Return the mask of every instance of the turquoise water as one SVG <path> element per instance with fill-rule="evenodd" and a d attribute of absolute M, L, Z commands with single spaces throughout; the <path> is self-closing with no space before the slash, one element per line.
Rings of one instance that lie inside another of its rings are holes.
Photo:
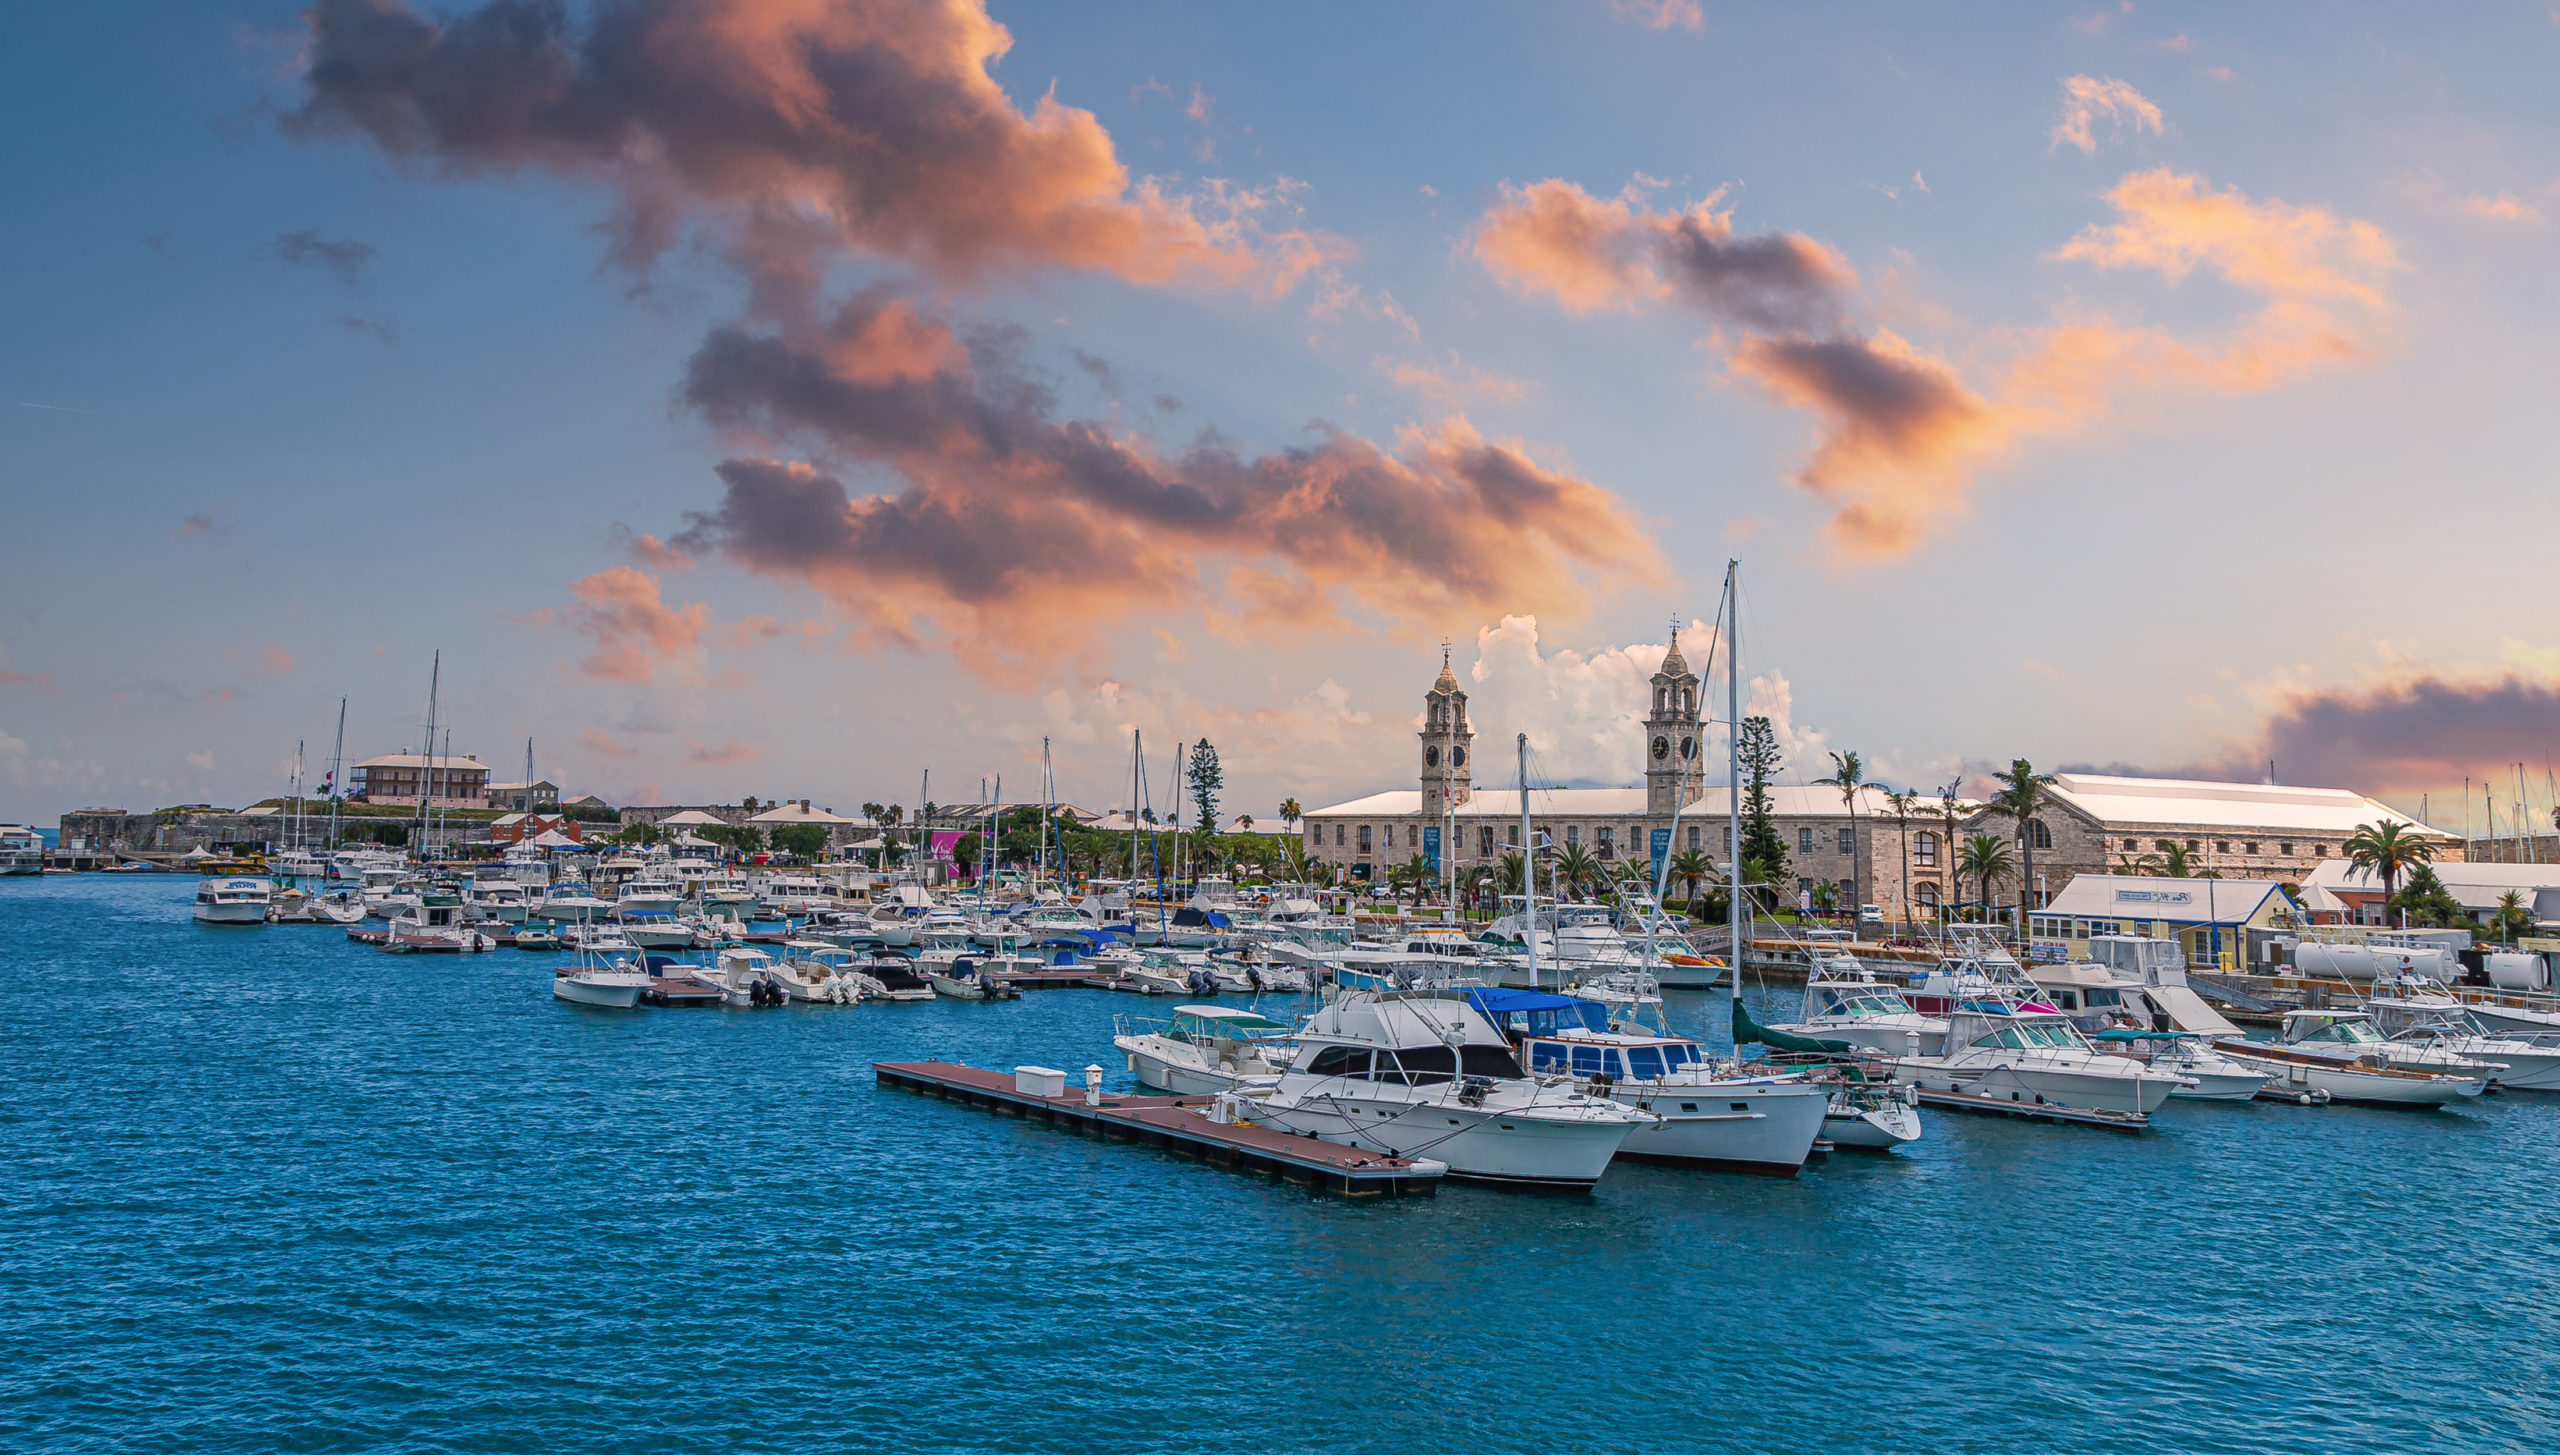
<path fill-rule="evenodd" d="M 2560 1254 L 2560 1099 L 2508 1095 L 2448 1113 L 2173 1105 L 2143 1138 L 1933 1114 L 1925 1142 L 1893 1157 L 1835 1157 L 1787 1181 L 1622 1166 L 1586 1199 L 1450 1187 L 1432 1201 L 1352 1204 L 873 1086 L 869 1061 L 941 1056 L 1000 1066 L 1106 1060 L 1112 1015 L 1146 1003 L 1096 992 L 1039 992 L 1019 1002 L 613 1014 L 553 1003 L 546 956 L 383 957 L 326 928 L 205 929 L 187 920 L 190 880 L 44 877 L 0 882 L 10 1012 L 0 1024 L 0 1445 L 19 1450 L 1241 1451 L 1450 1450 L 2548 1451 L 2560 1437 L 2554 1258 Z"/>

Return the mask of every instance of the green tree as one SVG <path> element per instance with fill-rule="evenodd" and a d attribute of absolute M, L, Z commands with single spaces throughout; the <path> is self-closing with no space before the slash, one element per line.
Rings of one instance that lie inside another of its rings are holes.
<path fill-rule="evenodd" d="M 1980 904 L 1987 919 L 1992 903 L 1993 882 L 2012 878 L 2016 868 L 2006 841 L 1996 835 L 1976 834 L 1966 839 L 1956 861 L 1961 876 L 1973 878 L 1981 887 Z"/>
<path fill-rule="evenodd" d="M 1912 928 L 1910 914 L 1910 875 L 1909 820 L 1922 801 L 1916 790 L 1886 790 L 1886 799 L 1894 814 L 1900 845 L 1900 903 L 1904 928 L 1907 935 Z"/>
<path fill-rule="evenodd" d="M 1214 833 L 1218 827 L 1217 804 L 1224 781 L 1217 748 L 1204 736 L 1191 749 L 1185 771 L 1192 803 L 1197 812 L 1197 823 L 1203 833 Z"/>
<path fill-rule="evenodd" d="M 1711 876 L 1714 868 L 1701 850 L 1688 849 L 1674 855 L 1666 862 L 1670 877 L 1683 884 L 1687 892 L 1684 897 L 1693 907 L 1697 898 L 1699 883 Z"/>
<path fill-rule="evenodd" d="M 1500 859 L 1497 876 L 1498 892 L 1508 894 L 1521 894 L 1526 892 L 1523 887 L 1525 859 L 1519 851 L 1503 853 Z"/>
<path fill-rule="evenodd" d="M 2008 770 L 1992 775 L 2002 786 L 1986 806 L 1992 814 L 2011 820 L 2019 850 L 2020 916 L 2031 907 L 2034 888 L 2034 853 L 2038 834 L 2045 831 L 2039 816 L 2048 803 L 2046 789 L 2054 782 L 2051 774 L 2037 774 L 2028 759 L 2016 758 Z"/>
<path fill-rule="evenodd" d="M 1571 842 L 1562 846 L 1555 856 L 1554 865 L 1559 882 L 1569 891 L 1578 893 L 1594 880 L 1599 870 L 1599 864 L 1579 842 Z"/>
<path fill-rule="evenodd" d="M 2386 905 L 2396 898 L 2398 881 L 2403 874 L 2426 864 L 2432 857 L 2432 845 L 2397 821 L 2361 824 L 2343 844 L 2352 867 L 2376 873 L 2383 883 Z"/>
<path fill-rule="evenodd" d="M 1784 762 L 1769 718 L 1752 717 L 1745 719 L 1736 752 L 1744 775 L 1744 805 L 1741 843 L 1735 847 L 1739 858 L 1762 866 L 1761 883 L 1772 886 L 1787 875 L 1789 862 L 1786 848 L 1775 829 L 1769 787 Z"/>
<path fill-rule="evenodd" d="M 953 844 L 953 860 L 967 878 L 983 877 L 985 866 L 980 862 L 986 839 L 978 832 L 969 832 L 961 835 Z"/>
<path fill-rule="evenodd" d="M 1834 787 L 1840 795 L 1852 823 L 1850 879 L 1853 885 L 1863 887 L 1857 892 L 1872 893 L 1873 889 L 1859 862 L 1860 839 L 1857 833 L 1857 795 L 1865 784 L 1863 759 L 1857 751 L 1831 751 L 1830 757 L 1834 766 L 1832 774 L 1816 781 L 1818 785 Z"/>
<path fill-rule="evenodd" d="M 811 823 L 797 823 L 777 826 L 772 835 L 773 846 L 801 861 L 814 861 L 823 856 L 830 843 L 829 831 L 822 825 Z"/>
<path fill-rule="evenodd" d="M 644 821 L 637 821 L 624 827 L 613 837 L 615 841 L 625 844 L 645 847 L 659 844 L 665 841 L 667 835 L 654 824 Z"/>
<path fill-rule="evenodd" d="M 1299 822 L 1303 815 L 1299 800 L 1293 796 L 1284 798 L 1278 809 L 1279 815 L 1290 831 L 1294 833 Z"/>
<path fill-rule="evenodd" d="M 2429 863 L 2419 862 L 2411 867 L 2401 891 L 2385 905 L 2403 924 L 2422 927 L 2458 927 L 2469 923 L 2468 913 L 2450 894 Z"/>
<path fill-rule="evenodd" d="M 2130 854 L 2119 854 L 2115 866 L 2118 873 L 2130 875 L 2162 876 L 2163 860 L 2156 854 L 2145 853 L 2138 856 Z"/>
<path fill-rule="evenodd" d="M 1811 901 L 1816 910 L 1827 913 L 1834 911 L 1840 906 L 1841 886 L 1839 882 L 1826 878 L 1816 881 L 1810 892 Z"/>

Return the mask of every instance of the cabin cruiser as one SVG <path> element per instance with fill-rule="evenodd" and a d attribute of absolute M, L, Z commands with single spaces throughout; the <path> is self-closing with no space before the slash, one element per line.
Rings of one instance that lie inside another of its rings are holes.
<path fill-rule="evenodd" d="M 2134 1060 L 2100 1052 L 2054 1007 L 2017 993 L 1984 990 L 1954 1004 L 1948 1014 L 1941 1053 L 1887 1057 L 1895 1082 L 1919 1089 L 1993 1100 L 2034 1101 L 2073 1109 L 2148 1114 L 2157 1110 L 2179 1085 L 2179 1077 L 2152 1071 Z"/>
<path fill-rule="evenodd" d="M 328 875 L 329 865 L 317 855 L 307 850 L 293 849 L 274 856 L 268 863 L 268 871 L 271 877 L 285 880 L 322 879 Z M 0 825 L 0 856 L 5 856 L 8 828 Z"/>
<path fill-rule="evenodd" d="M 556 973 L 552 992 L 557 1000 L 594 1007 L 626 1009 L 637 1007 L 643 992 L 650 988 L 653 976 L 625 961 L 607 961 L 597 954 L 585 953 Z"/>
<path fill-rule="evenodd" d="M 1437 1159 L 1456 1177 L 1508 1184 L 1589 1188 L 1632 1134 L 1661 1119 L 1565 1082 L 1540 1082 L 1524 1076 L 1504 1035 L 1466 1002 L 1433 994 L 1353 991 L 1320 1008 L 1298 1033 L 1299 1055 L 1273 1083 L 1246 1082 L 1224 1094 L 1228 1110 L 1254 1123 L 1402 1157 Z"/>
<path fill-rule="evenodd" d="M 535 910 L 545 920 L 568 923 L 586 923 L 610 917 L 614 907 L 612 903 L 596 897 L 588 884 L 581 880 L 567 879 L 549 886 Z"/>
<path fill-rule="evenodd" d="M 892 887 L 887 899 L 875 899 L 870 910 L 870 921 L 884 944 L 894 948 L 907 948 L 915 943 L 914 934 L 919 923 L 939 908 L 928 891 L 921 884 L 901 883 Z"/>
<path fill-rule="evenodd" d="M 360 924 L 368 913 L 359 895 L 351 889 L 341 888 L 315 897 L 310 901 L 310 911 L 316 921 L 344 926 Z"/>
<path fill-rule="evenodd" d="M 1793 1073 L 1757 1074 L 1719 1067 L 1701 1044 L 1684 1037 L 1627 1029 L 1624 1021 L 1613 1023 L 1607 1007 L 1595 1001 L 1531 990 L 1485 989 L 1455 992 L 1510 1037 L 1532 1077 L 1555 1077 L 1660 1118 L 1630 1135 L 1617 1155 L 1635 1159 L 1793 1175 L 1822 1134 L 1831 1092 L 1817 1081 Z"/>
<path fill-rule="evenodd" d="M 465 918 L 460 894 L 445 886 L 429 886 L 421 891 L 417 903 L 406 906 L 391 918 L 381 949 L 391 953 L 441 952 L 446 953 L 487 951 L 496 947 L 494 939 L 471 928 Z"/>
<path fill-rule="evenodd" d="M 415 905 L 420 897 L 417 887 L 405 867 L 376 863 L 369 864 L 360 870 L 359 893 L 369 913 L 386 919 L 403 908 Z"/>
<path fill-rule="evenodd" d="M 975 960 L 939 961 L 920 957 L 917 967 L 918 972 L 935 994 L 955 999 L 976 1000 L 1019 999 L 1020 990 L 986 971 Z"/>
<path fill-rule="evenodd" d="M 1202 952 L 1173 949 L 1153 949 L 1097 958 L 1117 960 L 1119 973 L 1132 988 L 1147 994 L 1212 993 L 1217 988 L 1209 970 L 1209 957 Z"/>
<path fill-rule="evenodd" d="M 522 923 L 528 916 L 529 907 L 523 886 L 510 878 L 475 876 L 468 883 L 463 896 L 466 909 L 472 919 L 515 924 Z"/>
<path fill-rule="evenodd" d="M 2488 1032 L 2466 1016 L 2450 1016 L 2414 1024 L 2390 1037 L 2394 1044 L 2421 1046 L 2452 1061 L 2469 1061 L 2493 1067 L 2488 1084 L 2502 1090 L 2560 1091 L 2560 1043 L 2547 1036 L 2528 1039 Z"/>
<path fill-rule="evenodd" d="M 2480 1033 L 2541 1039 L 2560 1035 L 2560 1011 L 2505 1004 L 2486 994 L 2460 992 L 2444 982 L 2413 971 L 2375 980 L 2363 1005 L 2381 1030 L 2392 1035 L 2416 1025 L 2466 1016 Z"/>
<path fill-rule="evenodd" d="M 2220 1054 L 2200 1034 L 2176 1030 L 2147 1030 L 2119 1024 L 2098 1030 L 2091 1037 L 2093 1045 L 2179 1079 L 2180 1083 L 2170 1094 L 2173 1099 L 2251 1101 L 2270 1079 L 2267 1072 Z"/>
<path fill-rule="evenodd" d="M 2497 1067 L 2459 1055 L 2428 1041 L 2407 1042 L 2383 1035 L 2370 1014 L 2361 1010 L 2297 1009 L 2285 1012 L 2276 1043 L 2279 1047 L 2347 1062 L 2373 1059 L 2399 1068 L 2478 1078 L 2484 1083 Z"/>
<path fill-rule="evenodd" d="M 791 939 L 784 942 L 785 954 L 771 972 L 774 981 L 791 1000 L 807 1003 L 849 1005 L 862 999 L 866 978 L 856 973 L 851 952 L 821 940 Z"/>
<path fill-rule="evenodd" d="M 1844 1043 L 1851 1050 L 1889 1056 L 1938 1054 L 1944 1047 L 1949 1026 L 1944 1019 L 1918 1013 L 1897 989 L 1878 980 L 1853 959 L 1845 966 L 1817 961 L 1814 977 L 1808 980 L 1797 1022 L 1773 1024 L 1768 1028 L 1795 1037 Z"/>
<path fill-rule="evenodd" d="M 1250 1078 L 1279 1076 L 1297 1051 L 1288 1038 L 1291 1027 L 1246 1009 L 1212 1005 L 1176 1006 L 1169 1021 L 1133 1021 L 1127 1016 L 1115 1017 L 1114 1046 L 1123 1053 L 1130 1071 L 1147 1087 L 1179 1095 L 1216 1094 Z"/>
<path fill-rule="evenodd" d="M 2209 1038 L 2241 1035 L 2240 1029 L 2207 1003 L 2190 985 L 2184 950 L 2176 940 L 2133 935 L 2100 935 L 2089 939 L 2088 959 L 2069 964 L 2028 966 L 2021 972 L 2036 988 L 2040 998 L 2072 1018 L 2084 1032 L 2094 1032 L 2112 1025 L 2129 1025 L 2137 1029 L 2191 1033 Z"/>
<path fill-rule="evenodd" d="M 2233 1039 L 2215 1041 L 2212 1048 L 2222 1056 L 2267 1074 L 2269 1081 L 2263 1095 L 2294 1096 L 2306 1100 L 2319 1095 L 2333 1101 L 2369 1105 L 2443 1106 L 2460 1098 L 2481 1095 L 2486 1079 L 2398 1065 L 2382 1054 L 2345 1056 L 2288 1045 Z"/>
<path fill-rule="evenodd" d="M 198 923 L 222 925 L 264 925 L 269 917 L 272 894 L 272 882 L 262 877 L 238 876 L 210 876 L 200 881 L 193 905 L 193 918 Z"/>
<path fill-rule="evenodd" d="M 1504 944 L 1475 940 L 1457 928 L 1417 930 L 1386 944 L 1359 943 L 1324 955 L 1321 964 L 1330 970 L 1335 983 L 1347 989 L 1392 990 L 1527 983 L 1526 958 L 1514 956 Z"/>
<path fill-rule="evenodd" d="M 39 875 L 43 872 L 45 855 L 44 841 L 40 833 L 30 826 L 21 824 L 0 825 L 0 877 L 11 876 Z"/>
<path fill-rule="evenodd" d="M 805 874 L 779 874 L 766 879 L 758 896 L 766 910 L 775 915 L 787 918 L 807 918 L 819 915 L 857 910 L 859 906 L 844 884 L 834 878 Z"/>
<path fill-rule="evenodd" d="M 1224 909 L 1212 904 L 1205 894 L 1196 894 L 1176 910 L 1158 927 L 1162 943 L 1171 947 L 1189 949 L 1216 949 L 1227 945 L 1234 923 Z"/>
<path fill-rule="evenodd" d="M 866 985 L 866 997 L 905 1002 L 931 1001 L 936 998 L 935 989 L 902 957 L 887 955 L 873 958 L 859 966 L 860 972 L 879 987 L 876 992 Z"/>

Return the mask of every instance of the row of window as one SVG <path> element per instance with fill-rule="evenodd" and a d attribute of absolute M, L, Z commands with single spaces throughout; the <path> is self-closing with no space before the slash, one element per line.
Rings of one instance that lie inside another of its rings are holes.
<path fill-rule="evenodd" d="M 2304 842 L 2299 845 L 2303 856 L 2317 858 L 2330 856 L 2329 846 L 2316 842 Z M 2278 841 L 2274 850 L 2278 857 L 2296 857 L 2297 844 L 2292 841 Z M 2261 854 L 2262 841 L 2240 841 L 2240 853 L 2253 856 Z M 2222 854 L 2232 853 L 2235 840 L 2213 840 L 2213 851 Z M 2141 851 L 2141 840 L 2127 836 L 2122 842 L 2125 851 L 2129 853 Z M 2163 854 L 2173 849 L 2173 841 L 2166 839 L 2155 839 L 2152 847 Z M 2200 852 L 2203 840 L 2191 838 L 2184 841 L 2184 847 L 2189 853 Z"/>
<path fill-rule="evenodd" d="M 1452 1079 L 1453 1066 L 1469 1076 L 1505 1079 L 1518 1079 L 1522 1073 L 1510 1052 L 1503 1047 L 1471 1044 L 1457 1048 L 1455 1056 L 1449 1047 L 1408 1048 L 1402 1051 L 1336 1046 L 1321 1050 L 1306 1071 L 1316 1077 L 1339 1077 L 1414 1086 L 1445 1084 Z"/>

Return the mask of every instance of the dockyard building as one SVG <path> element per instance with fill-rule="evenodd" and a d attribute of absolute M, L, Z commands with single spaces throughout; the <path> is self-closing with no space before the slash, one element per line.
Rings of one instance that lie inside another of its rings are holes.
<path fill-rule="evenodd" d="M 434 807 L 480 809 L 488 806 L 491 769 L 470 755 L 417 755 L 406 750 L 354 763 L 349 770 L 349 796 L 372 804 L 417 805 L 422 795 L 432 791 Z"/>
<path fill-rule="evenodd" d="M 1965 834 L 2032 835 L 2037 880 L 2030 908 L 2049 904 L 2078 874 L 2158 873 L 2181 857 L 2189 874 L 2302 885 L 2324 860 L 2344 858 L 2344 843 L 2364 824 L 2396 823 L 2436 844 L 2438 858 L 2459 857 L 2460 841 L 2360 793 L 2342 789 L 2058 773 L 2044 793 L 2050 807 L 2024 828 L 1985 809 L 1964 824 Z"/>
<path fill-rule="evenodd" d="M 2303 905 L 2283 883 L 2262 879 L 2208 879 L 2085 873 L 2075 878 L 2044 907 L 2028 915 L 2029 957 L 2058 964 L 2086 957 L 2092 936 L 2134 935 L 2178 940 L 2191 965 L 2237 970 L 2248 968 L 2249 931 L 2290 931 L 2308 923 Z"/>

